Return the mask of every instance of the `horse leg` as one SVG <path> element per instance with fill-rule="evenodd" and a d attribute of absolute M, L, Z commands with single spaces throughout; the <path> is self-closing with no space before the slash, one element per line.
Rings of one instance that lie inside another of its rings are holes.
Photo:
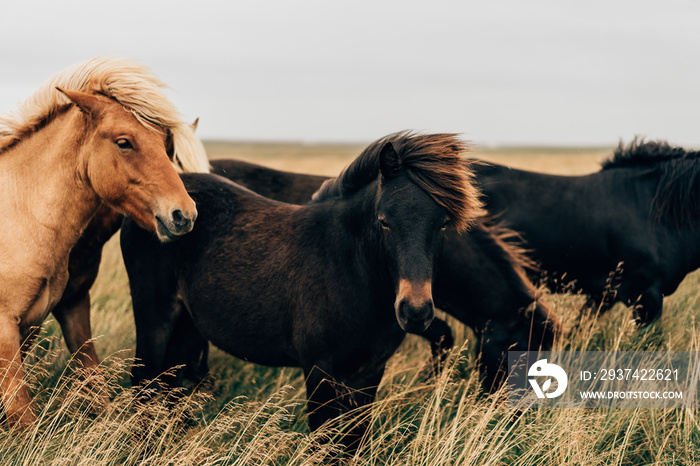
<path fill-rule="evenodd" d="M 172 304 L 172 297 L 168 300 L 165 296 L 162 300 L 148 299 L 144 301 L 135 299 L 133 303 L 133 307 L 136 329 L 136 346 L 135 363 L 132 369 L 132 386 L 142 385 L 154 380 L 162 381 L 166 380 L 168 386 L 173 386 L 175 382 L 163 378 L 163 371 L 171 368 L 165 366 L 167 347 L 178 318 L 178 308 Z"/>
<path fill-rule="evenodd" d="M 615 305 L 616 301 L 611 293 L 596 293 L 594 294 L 585 294 L 585 301 L 583 306 L 580 310 L 580 316 L 597 315 L 601 315 L 606 313 Z"/>
<path fill-rule="evenodd" d="M 562 326 L 556 315 L 543 303 L 537 300 L 529 307 L 529 311 L 520 319 L 526 323 L 521 323 L 518 327 L 521 331 L 525 328 L 530 329 L 527 333 L 527 351 L 551 350 L 555 343 L 562 333 Z M 518 350 L 519 348 L 513 345 L 510 350 Z"/>
<path fill-rule="evenodd" d="M 633 304 L 635 320 L 639 327 L 643 327 L 648 325 L 662 314 L 663 300 L 663 295 L 658 286 L 655 285 L 649 288 L 642 293 L 637 301 Z"/>
<path fill-rule="evenodd" d="M 127 241 L 130 236 L 149 235 L 134 225 L 125 224 L 122 230 L 122 254 L 129 279 L 136 333 L 136 347 L 135 362 L 132 368 L 132 386 L 145 385 L 151 381 L 157 381 L 164 369 L 166 351 L 178 318 L 178 314 L 182 312 L 177 295 L 177 284 L 172 274 L 173 262 L 171 257 L 154 250 L 151 241 L 136 242 L 132 244 L 147 244 L 143 247 L 135 247 Z"/>
<path fill-rule="evenodd" d="M 197 384 L 201 384 L 209 380 L 209 367 L 208 363 L 209 347 L 209 342 L 193 327 L 189 327 L 190 336 L 187 340 L 187 345 L 186 366 L 183 376 L 187 379 Z M 190 314 L 184 313 L 189 317 Z"/>
<path fill-rule="evenodd" d="M 341 414 L 339 407 L 335 404 L 336 396 L 336 391 L 329 375 L 326 374 L 316 367 L 314 367 L 310 370 L 305 370 L 305 382 L 307 393 L 307 408 L 309 415 L 309 427 L 312 432 L 317 430 L 326 422 L 337 417 Z"/>
<path fill-rule="evenodd" d="M 318 429 L 327 422 L 351 411 L 356 417 L 351 428 L 342 431 L 341 442 L 344 446 L 347 453 L 352 454 L 361 446 L 369 427 L 370 416 L 365 407 L 373 402 L 384 371 L 383 367 L 370 369 L 364 368 L 347 378 L 335 378 L 317 366 L 309 369 L 305 368 L 307 396 L 307 407 L 309 414 L 309 425 L 312 432 Z M 324 441 L 331 440 L 324 437 Z"/>
<path fill-rule="evenodd" d="M 488 322 L 486 326 L 476 329 L 479 340 L 482 380 L 484 388 L 490 392 L 494 392 L 500 387 L 507 377 L 508 351 L 532 351 L 549 350 L 561 332 L 561 327 L 555 316 L 539 302 L 535 302 L 533 312 L 526 312 L 519 315 L 512 322 Z"/>
<path fill-rule="evenodd" d="M 430 342 L 433 367 L 433 373 L 437 376 L 441 371 L 447 358 L 449 352 L 452 348 L 454 344 L 454 340 L 450 326 L 443 320 L 436 317 L 427 329 L 419 335 L 425 338 Z"/>
<path fill-rule="evenodd" d="M 109 404 L 110 398 L 106 389 L 106 382 L 103 375 L 99 370 L 99 359 L 92 338 L 90 319 L 90 299 L 89 290 L 75 298 L 71 298 L 68 302 L 61 301 L 52 311 L 53 314 L 60 326 L 68 349 L 80 368 L 84 370 L 84 374 L 87 378 L 90 389 L 100 400 L 99 406 L 96 405 L 96 412 L 99 412 Z"/>
<path fill-rule="evenodd" d="M 164 368 L 170 368 L 184 365 L 184 368 L 178 369 L 171 386 L 178 387 L 182 385 L 182 378 L 187 379 L 198 384 L 206 380 L 209 372 L 208 360 L 209 342 L 201 334 L 196 327 L 189 313 L 180 301 L 173 306 L 179 306 L 178 317 L 166 350 Z"/>
<path fill-rule="evenodd" d="M 208 364 L 209 346 L 209 342 L 200 335 L 201 340 L 193 340 L 189 346 L 189 351 L 186 368 L 184 376 L 189 380 L 198 384 L 201 384 L 209 380 L 210 369 Z"/>
<path fill-rule="evenodd" d="M 643 327 L 649 324 L 661 315 L 663 304 L 663 295 L 661 291 L 661 284 L 656 277 L 660 275 L 655 273 L 653 268 L 649 267 L 641 267 L 638 272 L 630 276 L 619 285 L 618 292 L 618 299 L 628 306 L 632 308 L 635 321 L 639 327 Z"/>
<path fill-rule="evenodd" d="M 210 381 L 207 377 L 209 370 L 207 359 L 208 358 L 209 342 L 200 333 L 195 326 L 191 317 L 181 300 L 177 300 L 172 305 L 174 321 L 169 339 L 163 355 L 162 370 L 167 371 L 167 375 L 162 373 L 160 378 L 163 388 L 167 391 L 165 400 L 171 409 L 178 405 L 185 397 L 185 390 L 176 390 L 183 386 L 183 378 L 189 379 L 201 386 Z M 185 408 L 181 412 L 183 422 L 190 426 L 196 425 L 195 417 L 189 408 Z"/>
<path fill-rule="evenodd" d="M 13 319 L 4 319 L 0 324 L 0 388 L 2 392 L 2 403 L 4 407 L 7 421 L 11 425 L 27 426 L 36 420 L 35 412 L 24 377 L 22 366 L 21 337 L 19 327 Z"/>
<path fill-rule="evenodd" d="M 507 357 L 511 344 L 512 339 L 516 335 L 509 334 L 508 338 L 504 339 L 502 333 L 498 328 L 490 328 L 485 332 L 478 335 L 477 343 L 479 350 L 479 368 L 482 379 L 482 387 L 489 393 L 495 393 L 504 381 L 507 375 Z"/>
<path fill-rule="evenodd" d="M 93 369 L 99 365 L 99 358 L 95 349 L 92 339 L 90 319 L 90 296 L 88 291 L 77 299 L 73 299 L 68 303 L 60 302 L 52 311 L 53 314 L 60 326 L 68 349 L 74 356 L 74 360 L 83 368 L 88 369 Z"/>

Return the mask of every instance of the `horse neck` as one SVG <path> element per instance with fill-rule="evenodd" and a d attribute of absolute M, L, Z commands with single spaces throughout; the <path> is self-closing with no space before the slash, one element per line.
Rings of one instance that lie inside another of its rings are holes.
<path fill-rule="evenodd" d="M 700 226 L 696 225 L 691 228 L 690 227 L 676 228 L 668 226 L 663 226 L 664 234 L 659 236 L 660 248 L 663 252 L 664 260 L 671 260 L 678 264 L 682 264 L 680 271 L 684 277 L 688 273 L 700 268 Z"/>
<path fill-rule="evenodd" d="M 642 220 L 651 233 L 645 241 L 646 247 L 654 250 L 657 257 L 656 261 L 660 263 L 669 281 L 680 281 L 686 274 L 700 268 L 700 224 L 691 226 L 674 224 L 673 220 L 656 219 L 652 212 L 652 203 L 657 191 L 657 186 L 659 182 L 659 172 L 644 166 L 638 167 L 626 167 L 605 169 L 597 173 L 598 176 L 606 176 L 608 184 L 627 191 L 627 195 L 621 202 L 626 208 L 638 211 Z"/>
<path fill-rule="evenodd" d="M 84 119 L 77 109 L 58 114 L 52 121 L 0 155 L 0 190 L 2 210 L 12 221 L 2 223 L 5 229 L 14 231 L 13 236 L 21 234 L 24 239 L 33 243 L 39 248 L 50 248 L 57 255 L 64 250 L 68 251 L 78 238 L 99 205 L 99 198 L 86 180 L 85 168 L 80 166 L 82 147 L 76 141 L 76 134 L 84 129 Z"/>
<path fill-rule="evenodd" d="M 381 231 L 377 223 L 376 202 L 377 182 L 374 182 L 345 199 L 341 199 L 335 202 L 331 202 L 331 207 L 328 214 L 335 228 L 335 232 L 342 232 L 352 238 L 336 238 L 338 248 L 354 248 L 356 256 L 367 262 L 367 272 L 372 276 L 372 280 L 380 282 L 390 281 L 388 270 L 384 260 L 385 254 L 383 248 Z"/>

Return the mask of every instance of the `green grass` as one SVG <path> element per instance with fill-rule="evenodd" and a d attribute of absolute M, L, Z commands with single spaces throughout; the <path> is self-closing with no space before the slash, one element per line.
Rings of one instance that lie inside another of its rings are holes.
<path fill-rule="evenodd" d="M 56 322 L 47 321 L 42 336 L 25 364 L 40 417 L 36 424 L 25 430 L 2 428 L 0 434 L 1 465 L 93 465 L 98 464 L 195 465 L 306 465 L 330 463 L 335 448 L 317 440 L 347 428 L 358 414 L 353 412 L 319 432 L 310 433 L 306 423 L 303 375 L 299 369 L 265 367 L 240 361 L 213 348 L 210 358 L 214 381 L 210 389 L 187 393 L 174 411 L 159 396 L 146 403 L 139 402 L 139 393 L 129 388 L 128 375 L 136 343 L 126 276 L 115 237 L 105 249 L 101 272 L 93 291 L 92 320 L 97 349 L 103 360 L 101 373 L 86 379 L 73 370 Z M 428 345 L 418 337 L 409 336 L 389 362 L 371 416 L 371 432 L 366 444 L 348 464 L 362 465 L 647 465 L 700 465 L 700 427 L 697 407 L 681 409 L 511 409 L 504 401 L 504 393 L 482 394 L 474 367 L 473 334 L 457 322 L 451 321 L 459 344 L 450 357 L 447 369 L 436 379 L 426 380 L 422 374 L 429 361 Z M 567 350 L 700 350 L 699 318 L 700 274 L 690 274 L 675 294 L 665 300 L 663 317 L 645 330 L 636 329 L 631 321 L 631 312 L 622 306 L 597 319 L 580 317 L 581 297 L 569 295 L 544 295 L 569 332 L 556 349 Z M 111 402 L 102 405 L 106 395 Z"/>

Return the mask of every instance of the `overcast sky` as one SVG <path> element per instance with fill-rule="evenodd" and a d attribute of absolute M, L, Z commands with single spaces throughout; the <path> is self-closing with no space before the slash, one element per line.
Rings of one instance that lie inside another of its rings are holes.
<path fill-rule="evenodd" d="M 610 145 L 640 135 L 700 148 L 700 0 L 592 0 L 368 1 L 250 1 L 168 0 L 60 1 L 0 0 L 0 112 L 11 110 L 49 76 L 74 63 L 99 55 L 127 56 L 147 65 L 172 88 L 167 92 L 186 119 L 200 118 L 199 135 L 208 139 L 366 142 L 401 129 L 459 132 L 478 144 Z"/>

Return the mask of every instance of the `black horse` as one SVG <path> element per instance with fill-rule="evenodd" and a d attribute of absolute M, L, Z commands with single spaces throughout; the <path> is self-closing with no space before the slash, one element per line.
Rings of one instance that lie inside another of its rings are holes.
<path fill-rule="evenodd" d="M 452 134 L 418 135 L 399 133 L 380 140 L 368 147 L 337 179 L 326 181 L 309 205 L 297 206 L 269 200 L 216 175 L 182 174 L 183 181 L 196 202 L 199 214 L 197 226 L 186 239 L 160 246 L 151 234 L 130 221 L 124 222 L 120 241 L 130 283 L 137 334 L 136 356 L 143 365 L 133 367 L 133 382 L 139 384 L 158 377 L 165 362 L 168 342 L 174 335 L 180 313 L 189 312 L 201 336 L 233 355 L 264 365 L 302 367 L 306 377 L 310 429 L 315 430 L 327 421 L 355 407 L 363 407 L 373 400 L 387 361 L 408 332 L 425 332 L 433 318 L 432 280 L 445 228 L 450 227 L 463 232 L 480 211 L 480 202 L 461 154 L 464 145 Z M 354 447 L 366 431 L 366 422 L 360 422 L 342 439 Z"/>
<path fill-rule="evenodd" d="M 549 282 L 571 280 L 573 288 L 586 294 L 604 311 L 617 301 L 634 307 L 636 320 L 641 325 L 647 325 L 661 314 L 663 296 L 672 294 L 686 275 L 700 266 L 700 251 L 697 228 L 700 217 L 700 152 L 689 152 L 662 142 L 645 142 L 636 140 L 626 147 L 619 145 L 612 158 L 604 162 L 600 171 L 584 176 L 558 176 L 513 169 L 495 164 L 484 164 L 474 168 L 479 183 L 487 199 L 487 208 L 509 227 L 521 233 L 536 260 L 549 277 Z"/>
<path fill-rule="evenodd" d="M 557 318 L 536 296 L 536 292 L 525 276 L 525 270 L 530 267 L 522 253 L 509 239 L 513 232 L 492 226 L 477 224 L 466 234 L 447 231 L 434 282 L 433 295 L 436 306 L 471 328 L 479 339 L 480 365 L 484 387 L 488 390 L 496 389 L 504 379 L 508 350 L 520 351 L 550 349 L 560 328 Z M 212 172 L 225 177 L 266 197 L 295 204 L 306 203 L 327 178 L 320 176 L 285 172 L 233 159 L 211 160 Z M 170 346 L 182 352 L 183 345 L 190 345 L 191 349 L 185 376 L 198 382 L 208 373 L 207 358 L 208 342 L 198 337 L 187 315 L 183 314 L 180 326 L 184 336 Z M 443 320 L 436 318 L 427 330 L 419 334 L 430 341 L 433 357 L 438 364 L 453 343 L 451 329 Z M 172 364 L 161 368 L 166 371 Z"/>

